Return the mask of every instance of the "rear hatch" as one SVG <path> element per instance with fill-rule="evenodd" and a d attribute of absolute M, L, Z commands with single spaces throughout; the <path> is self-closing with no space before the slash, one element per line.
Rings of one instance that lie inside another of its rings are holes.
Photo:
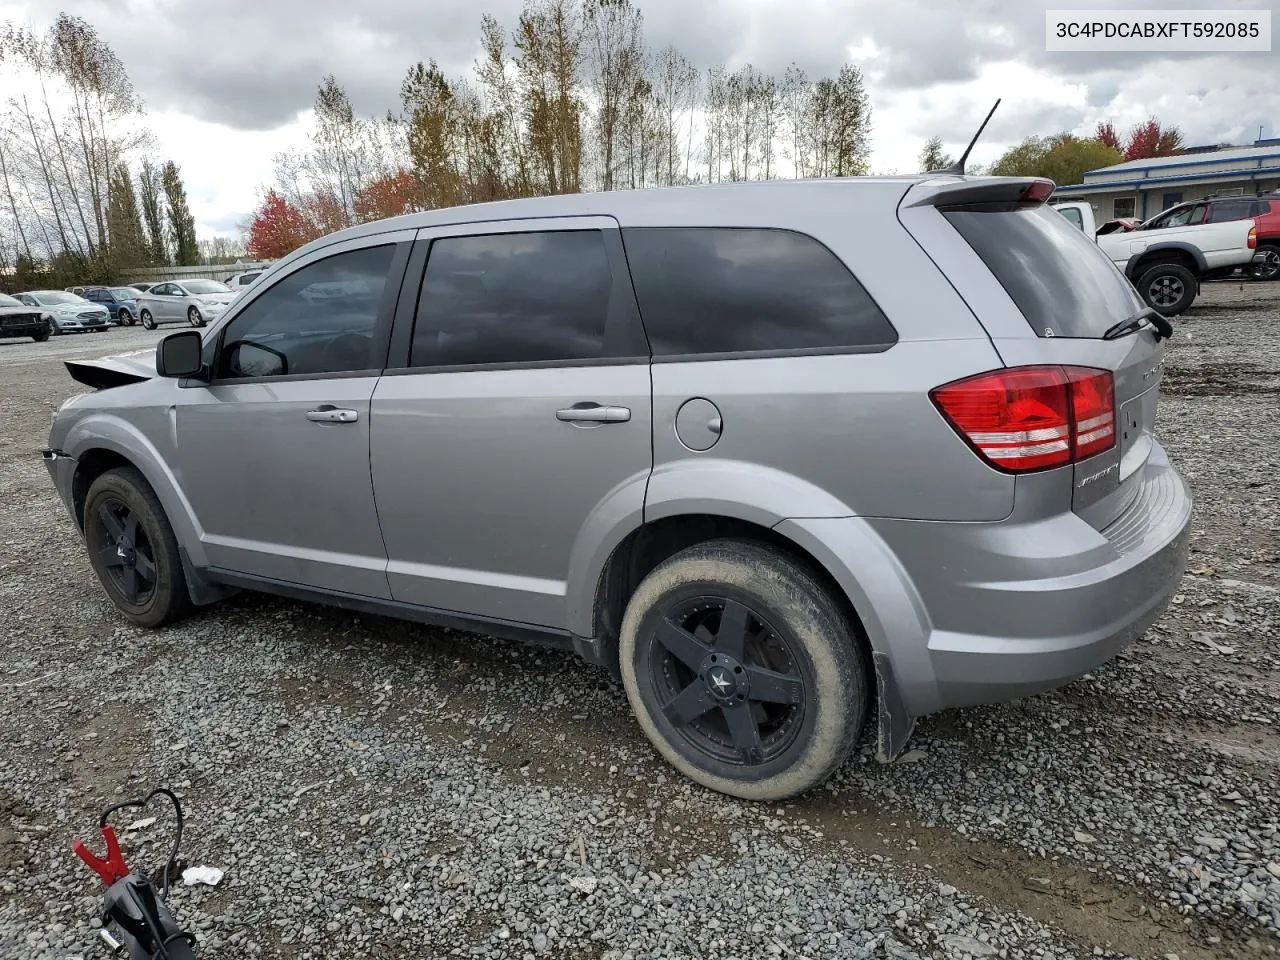
<path fill-rule="evenodd" d="M 947 271 L 990 335 L 1006 366 L 1059 365 L 1110 371 L 1114 381 L 1115 443 L 1109 449 L 1073 463 L 1072 509 L 1100 531 L 1111 525 L 1142 491 L 1147 462 L 1153 446 L 1159 384 L 1166 341 L 1148 324 L 1108 341 L 1103 335 L 1146 307 L 1131 284 L 1092 239 L 1043 202 L 1052 186 L 1046 181 L 971 180 L 933 191 L 928 204 L 954 233 L 947 237 L 941 227 L 913 231 L 926 249 L 935 244 L 943 256 L 957 235 L 982 264 L 965 263 L 956 250 L 948 254 L 958 268 Z M 1020 184 L 1018 193 L 1010 200 L 1010 189 Z"/>

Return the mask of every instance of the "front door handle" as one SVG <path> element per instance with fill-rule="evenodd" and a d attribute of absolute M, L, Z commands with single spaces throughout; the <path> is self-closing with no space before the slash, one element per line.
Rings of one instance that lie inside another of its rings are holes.
<path fill-rule="evenodd" d="M 325 405 L 306 412 L 307 419 L 316 422 L 339 423 L 349 423 L 358 421 L 358 411 L 352 409 L 338 408 L 331 405 Z"/>
<path fill-rule="evenodd" d="M 593 403 L 582 403 L 571 407 L 558 410 L 556 414 L 558 420 L 572 422 L 616 423 L 629 421 L 631 417 L 631 412 L 629 408 L 617 406 L 604 406 Z"/>

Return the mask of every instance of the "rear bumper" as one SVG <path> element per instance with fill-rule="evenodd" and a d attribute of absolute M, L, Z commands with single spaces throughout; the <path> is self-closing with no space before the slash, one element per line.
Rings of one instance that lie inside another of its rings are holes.
<path fill-rule="evenodd" d="M 900 562 L 929 627 L 923 650 L 886 638 L 902 698 L 911 715 L 919 716 L 946 708 L 1008 701 L 1058 687 L 1107 661 L 1142 634 L 1163 613 L 1180 582 L 1186 562 L 1192 501 L 1188 488 L 1157 444 L 1145 469 L 1144 486 L 1128 509 L 1101 534 L 1073 513 L 1027 523 L 955 524 L 891 521 L 869 521 Z"/>

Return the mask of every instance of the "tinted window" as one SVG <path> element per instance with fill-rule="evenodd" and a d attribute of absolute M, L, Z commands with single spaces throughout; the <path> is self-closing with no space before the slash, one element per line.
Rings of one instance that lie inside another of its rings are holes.
<path fill-rule="evenodd" d="M 343 253 L 303 266 L 265 290 L 226 326 L 218 362 L 219 377 L 242 377 L 334 373 L 379 368 L 383 365 L 372 357 L 373 338 L 395 246 L 385 245 Z"/>
<path fill-rule="evenodd" d="M 432 244 L 418 305 L 410 362 L 411 366 L 460 365 L 591 359 L 614 354 L 606 350 L 606 330 L 613 284 L 604 238 L 598 230 L 517 233 L 438 239 Z"/>
<path fill-rule="evenodd" d="M 1047 206 L 1019 207 L 944 209 L 943 214 L 970 245 L 1009 294 L 1038 336 L 1097 338 L 1113 324 L 1134 314 L 1144 306 L 1130 283 L 1094 242 Z"/>
<path fill-rule="evenodd" d="M 1235 221 L 1250 218 L 1256 215 L 1257 201 L 1248 199 L 1217 201 L 1211 205 L 1210 221 L 1215 223 Z"/>
<path fill-rule="evenodd" d="M 826 248 L 810 237 L 781 230 L 722 228 L 635 228 L 622 231 L 639 307 L 655 356 L 805 349 L 884 347 L 896 342 L 896 332 L 849 270 Z"/>

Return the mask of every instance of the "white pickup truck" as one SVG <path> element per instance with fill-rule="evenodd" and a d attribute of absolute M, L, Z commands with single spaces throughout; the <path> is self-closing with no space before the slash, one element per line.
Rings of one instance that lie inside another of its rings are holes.
<path fill-rule="evenodd" d="M 1200 281 L 1228 277 L 1239 267 L 1246 267 L 1258 258 L 1256 228 L 1252 219 L 1213 223 L 1188 224 L 1158 217 L 1134 230 L 1120 230 L 1099 235 L 1092 206 L 1083 202 L 1062 202 L 1054 205 L 1059 212 L 1097 242 L 1102 249 L 1125 274 L 1148 305 L 1166 316 L 1174 316 L 1188 309 L 1199 292 Z"/>

